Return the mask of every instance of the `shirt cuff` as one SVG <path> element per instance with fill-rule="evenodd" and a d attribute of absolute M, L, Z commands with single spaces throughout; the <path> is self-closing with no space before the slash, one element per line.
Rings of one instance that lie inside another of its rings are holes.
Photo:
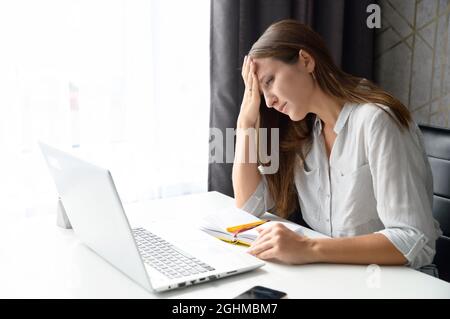
<path fill-rule="evenodd" d="M 258 185 L 254 193 L 250 197 L 244 205 L 242 209 L 253 215 L 258 217 L 262 215 L 273 206 L 273 202 L 272 202 L 268 193 L 264 175 L 262 179 Z"/>
<path fill-rule="evenodd" d="M 402 228 L 388 228 L 375 233 L 380 233 L 387 237 L 392 243 L 404 256 L 409 262 L 405 265 L 416 269 L 431 264 L 436 250 L 428 245 L 429 241 L 428 238 L 421 232 L 415 229 L 410 228 L 406 229 Z"/>

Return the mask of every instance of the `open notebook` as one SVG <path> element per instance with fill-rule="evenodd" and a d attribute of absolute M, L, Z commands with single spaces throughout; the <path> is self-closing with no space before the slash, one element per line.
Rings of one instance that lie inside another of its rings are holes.
<path fill-rule="evenodd" d="M 261 219 L 238 208 L 228 208 L 226 209 L 220 210 L 214 213 L 203 216 L 201 220 L 200 229 L 211 235 L 224 241 L 236 244 L 241 244 L 249 247 L 253 241 L 257 238 L 259 233 L 256 228 L 261 229 L 272 226 L 275 223 L 281 223 L 290 229 L 294 231 L 302 234 L 302 227 L 296 223 L 276 221 L 275 220 L 267 222 L 257 227 L 240 233 L 236 235 L 227 231 L 229 227 L 261 221 Z"/>

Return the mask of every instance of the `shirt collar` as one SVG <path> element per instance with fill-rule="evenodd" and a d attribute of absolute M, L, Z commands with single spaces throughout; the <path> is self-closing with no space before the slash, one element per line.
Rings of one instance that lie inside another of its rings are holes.
<path fill-rule="evenodd" d="M 339 115 L 334 128 L 334 132 L 338 135 L 339 133 L 345 125 L 356 104 L 352 103 L 345 103 Z M 314 135 L 317 136 L 321 134 L 322 128 L 322 124 L 320 119 L 316 114 L 316 116 L 313 129 Z"/>
<path fill-rule="evenodd" d="M 355 104 L 353 103 L 345 103 L 339 115 L 334 128 L 334 132 L 337 134 L 339 134 L 339 133 L 345 125 L 347 121 L 355 106 Z"/>

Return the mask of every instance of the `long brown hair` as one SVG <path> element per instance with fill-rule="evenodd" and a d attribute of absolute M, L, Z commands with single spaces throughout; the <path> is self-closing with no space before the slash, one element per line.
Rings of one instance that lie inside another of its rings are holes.
<path fill-rule="evenodd" d="M 313 73 L 316 83 L 324 93 L 341 101 L 360 103 L 378 103 L 390 108 L 394 118 L 401 129 L 409 127 L 411 116 L 407 108 L 397 99 L 368 80 L 345 73 L 336 66 L 322 38 L 308 26 L 293 20 L 283 20 L 271 25 L 254 44 L 248 54 L 253 58 L 272 58 L 288 64 L 295 64 L 298 60 L 301 49 L 309 53 L 315 61 L 315 69 Z M 275 202 L 275 212 L 282 217 L 286 217 L 298 207 L 298 201 L 294 181 L 295 168 L 298 159 L 302 164 L 311 146 L 311 134 L 315 115 L 310 113 L 303 120 L 295 122 L 272 108 L 266 108 L 262 100 L 260 111 L 259 127 L 266 128 L 269 135 L 272 128 L 279 128 L 280 145 L 279 154 L 279 168 L 276 173 L 265 175 L 268 185 L 269 192 Z M 261 163 L 261 159 L 258 155 L 258 165 L 269 165 Z M 270 134 L 267 140 L 271 141 Z M 271 149 L 270 144 L 267 149 Z"/>

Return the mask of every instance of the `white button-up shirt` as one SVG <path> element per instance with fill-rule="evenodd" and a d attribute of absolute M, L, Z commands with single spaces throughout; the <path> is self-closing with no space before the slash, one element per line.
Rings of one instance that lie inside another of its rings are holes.
<path fill-rule="evenodd" d="M 431 169 L 423 145 L 422 137 L 419 129 L 415 123 L 411 123 L 409 130 L 400 128 L 389 112 L 389 108 L 382 106 L 384 109 L 372 104 L 360 104 L 346 103 L 340 113 L 333 131 L 337 134 L 329 159 L 326 153 L 320 118 L 316 117 L 312 135 L 312 147 L 303 165 L 298 161 L 294 178 L 303 219 L 315 230 L 332 237 L 344 237 L 375 233 L 383 233 L 408 260 L 408 265 L 415 269 L 431 263 L 435 254 L 435 242 L 441 233 L 438 222 L 432 216 L 433 187 Z M 274 203 L 268 192 L 265 175 L 253 194 L 244 205 L 243 209 L 255 215 L 260 215 L 273 207 Z"/>

